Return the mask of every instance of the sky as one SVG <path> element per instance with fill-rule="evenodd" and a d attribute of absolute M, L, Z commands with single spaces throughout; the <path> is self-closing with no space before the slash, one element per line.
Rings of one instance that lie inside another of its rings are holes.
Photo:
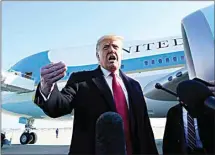
<path fill-rule="evenodd" d="M 12 1 L 8 2 L 4 1 L 2 5 L 2 69 L 6 70 L 23 58 L 42 51 L 53 49 L 84 45 L 95 44 L 99 37 L 105 34 L 113 34 L 122 35 L 126 41 L 137 40 L 144 40 L 155 39 L 172 36 L 181 35 L 181 20 L 189 14 L 201 8 L 214 4 L 214 1 L 177 1 L 165 1 L 144 1 L 118 1 L 100 2 L 96 1 L 92 2 L 80 1 L 81 2 L 70 1 L 72 2 L 66 1 L 62 2 L 58 1 L 38 1 L 31 2 L 23 1 L 19 2 Z M 2 114 L 2 127 L 19 127 L 17 118 Z M 39 126 L 44 126 L 44 121 L 37 121 Z"/>

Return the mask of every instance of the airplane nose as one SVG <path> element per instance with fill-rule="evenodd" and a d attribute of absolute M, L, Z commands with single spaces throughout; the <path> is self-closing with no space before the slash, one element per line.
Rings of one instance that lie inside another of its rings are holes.
<path fill-rule="evenodd" d="M 144 96 L 150 99 L 156 100 L 167 101 L 177 101 L 177 97 L 164 91 L 165 90 L 157 89 L 160 88 L 162 86 L 167 89 L 173 92 L 176 92 L 176 88 L 178 84 L 179 83 L 184 80 L 188 79 L 188 73 L 186 69 L 184 68 L 179 70 L 178 70 L 160 79 L 155 80 L 149 83 L 144 87 L 143 92 Z M 180 72 L 180 76 L 178 76 L 179 74 Z"/>

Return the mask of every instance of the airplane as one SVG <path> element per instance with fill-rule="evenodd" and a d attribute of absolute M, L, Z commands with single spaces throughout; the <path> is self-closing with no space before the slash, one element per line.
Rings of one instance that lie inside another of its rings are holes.
<path fill-rule="evenodd" d="M 212 52 L 211 45 L 211 38 L 213 42 L 214 40 L 213 22 L 208 22 L 214 19 L 214 5 L 205 8 L 201 9 L 193 13 L 182 21 L 182 36 L 173 36 L 160 39 L 144 41 L 145 40 L 129 41 L 125 42 L 123 49 L 123 58 L 121 68 L 127 75 L 140 82 L 147 105 L 148 113 L 151 118 L 160 118 L 165 117 L 169 108 L 179 103 L 178 102 L 177 98 L 167 93 L 155 88 L 155 84 L 159 82 L 170 90 L 175 91 L 177 86 L 181 81 L 186 80 L 194 76 L 202 76 L 206 74 L 199 68 L 199 55 L 200 55 L 208 59 L 214 63 L 211 57 Z M 66 76 L 56 83 L 61 90 L 72 73 L 83 70 L 91 70 L 97 68 L 97 61 L 95 51 L 95 45 L 85 45 L 87 46 L 75 47 L 70 47 L 62 49 L 52 49 L 29 56 L 19 61 L 7 71 L 2 73 L 1 86 L 2 91 L 10 92 L 3 95 L 2 111 L 9 114 L 19 116 L 19 123 L 25 124 L 25 130 L 20 137 L 20 144 L 36 144 L 37 136 L 33 131 L 33 124 L 35 119 L 50 119 L 37 105 L 33 103 L 36 88 L 40 80 L 40 68 L 52 62 L 56 62 L 63 61 L 67 66 Z M 191 34 L 188 32 L 192 32 L 192 26 L 196 24 L 199 20 L 205 23 L 201 28 L 197 28 L 198 31 L 209 32 L 207 36 L 196 36 L 197 32 Z M 210 46 L 209 51 L 206 51 L 206 53 L 190 52 L 190 48 L 196 45 L 195 40 L 197 40 L 198 46 L 203 47 L 199 49 L 205 49 L 205 46 Z M 56 119 L 58 120 L 70 120 L 73 114 L 70 114 Z M 214 65 L 210 63 L 207 68 L 214 69 Z M 197 38 L 203 38 L 200 43 Z M 205 37 L 209 38 L 204 41 Z M 214 51 L 214 43 L 212 47 Z M 215 79 L 213 78 L 210 74 L 210 78 Z M 209 43 L 205 44 L 207 40 Z"/>
<path fill-rule="evenodd" d="M 3 95 L 2 111 L 15 115 L 20 116 L 19 121 L 21 123 L 26 124 L 26 129 L 20 139 L 20 143 L 23 144 L 27 143 L 27 135 L 32 128 L 32 125 L 35 119 L 50 119 L 37 105 L 33 103 L 33 99 L 36 88 L 40 80 L 40 68 L 43 66 L 52 62 L 64 61 L 67 66 L 66 76 L 56 83 L 60 90 L 66 83 L 71 73 L 82 70 L 90 70 L 97 67 L 97 61 L 95 53 L 95 45 L 86 45 L 88 46 L 74 47 L 62 49 L 47 50 L 27 57 L 19 61 L 6 72 L 3 75 L 4 81 L 1 90 L 13 92 Z M 179 69 L 183 68 L 185 64 L 182 38 L 177 36 L 175 37 L 170 37 L 156 40 L 144 41 L 134 41 L 125 43 L 121 69 L 129 76 L 139 81 L 142 87 L 142 88 L 151 81 L 167 75 L 172 72 L 178 71 Z M 150 117 L 165 117 L 167 110 L 178 102 L 170 101 L 161 102 L 156 100 L 145 98 L 146 100 L 148 111 Z M 35 143 L 37 139 L 35 133 L 31 132 L 30 133 L 35 140 L 31 140 L 30 144 Z M 71 119 L 71 114 L 60 118 L 60 120 Z M 175 72 L 171 75 L 175 77 Z"/>

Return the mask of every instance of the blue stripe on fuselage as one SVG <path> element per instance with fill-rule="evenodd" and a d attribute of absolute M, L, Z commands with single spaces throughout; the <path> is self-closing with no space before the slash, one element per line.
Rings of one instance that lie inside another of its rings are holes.
<path fill-rule="evenodd" d="M 162 67 L 174 66 L 178 65 L 185 64 L 184 53 L 184 51 L 179 51 L 177 52 L 164 54 L 149 56 L 124 60 L 122 60 L 122 68 L 121 66 L 122 71 L 127 72 L 133 72 L 141 70 L 151 70 Z M 90 70 L 94 69 L 99 65 L 95 64 L 91 64 L 93 65 L 75 66 L 69 66 L 67 70 L 67 75 L 62 79 L 64 80 L 68 79 L 71 73 L 85 70 Z M 167 58 L 169 58 L 169 62 L 166 61 Z M 154 64 L 152 64 L 152 62 L 154 59 Z"/>
<path fill-rule="evenodd" d="M 123 60 L 122 61 L 122 65 L 121 69 L 125 72 L 135 72 L 147 70 L 153 70 L 157 68 L 168 67 L 185 64 L 184 53 L 184 51 L 179 51 L 175 52 L 163 54 L 148 56 L 141 57 Z M 27 72 L 33 72 L 32 76 L 36 83 L 35 82 L 36 86 L 40 80 L 40 68 L 45 65 L 50 63 L 50 60 L 49 60 L 47 55 L 48 51 L 44 52 L 42 52 L 26 58 L 20 61 L 10 69 L 24 73 Z M 95 69 L 98 65 L 99 64 L 90 64 L 92 65 L 74 66 L 68 66 L 66 76 L 61 80 L 67 80 L 72 72 L 76 72 L 86 70 L 91 70 Z M 169 62 L 166 61 L 167 57 L 169 60 Z"/>

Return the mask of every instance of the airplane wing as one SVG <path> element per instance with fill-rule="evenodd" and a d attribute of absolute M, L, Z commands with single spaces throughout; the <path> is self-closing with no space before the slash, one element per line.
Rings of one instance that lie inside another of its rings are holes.
<path fill-rule="evenodd" d="M 172 73 L 167 75 L 167 76 L 161 78 L 153 81 L 149 83 L 144 87 L 143 92 L 144 96 L 150 99 L 156 100 L 167 101 L 177 101 L 177 98 L 174 96 L 162 90 L 158 89 L 155 88 L 156 83 L 160 83 L 163 87 L 168 89 L 174 92 L 176 92 L 177 85 L 181 82 L 189 79 L 188 72 L 186 68 L 182 68 Z"/>

